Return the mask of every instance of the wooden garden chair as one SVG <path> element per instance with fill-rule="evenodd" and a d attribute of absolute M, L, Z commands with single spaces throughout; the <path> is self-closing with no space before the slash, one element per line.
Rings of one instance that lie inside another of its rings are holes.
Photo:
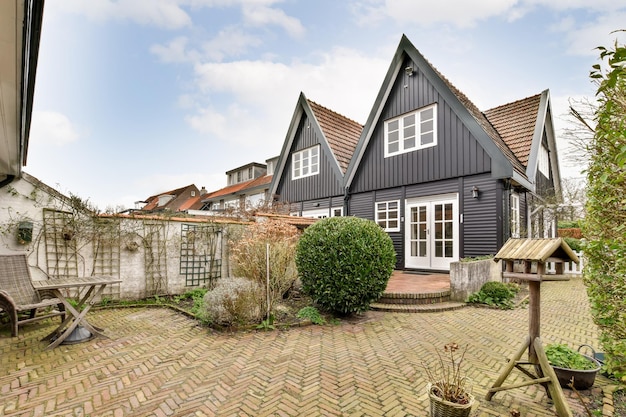
<path fill-rule="evenodd" d="M 26 255 L 21 254 L 17 255 L 0 255 L 0 309 L 8 314 L 11 325 L 12 336 L 16 337 L 18 333 L 18 326 L 38 320 L 60 315 L 63 321 L 65 317 L 65 305 L 57 298 L 53 298 L 51 291 L 37 291 L 33 286 Z M 57 306 L 58 310 L 47 311 L 44 315 L 37 315 L 37 309 L 53 307 Z"/>

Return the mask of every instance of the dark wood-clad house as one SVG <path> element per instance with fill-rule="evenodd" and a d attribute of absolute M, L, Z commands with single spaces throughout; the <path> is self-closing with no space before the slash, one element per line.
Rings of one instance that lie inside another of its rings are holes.
<path fill-rule="evenodd" d="M 343 174 L 337 156 L 337 150 L 329 145 L 334 141 L 323 134 L 333 128 L 321 128 L 313 106 L 301 95 L 285 142 L 271 190 L 279 201 L 287 201 L 300 207 L 300 214 L 313 209 L 343 207 L 342 213 L 374 220 L 390 234 L 397 252 L 397 267 L 402 269 L 449 270 L 450 263 L 464 257 L 495 254 L 510 236 L 552 237 L 555 229 L 554 220 L 545 214 L 543 208 L 560 196 L 560 178 L 549 94 L 547 90 L 537 95 L 482 112 L 427 61 L 404 35 L 389 68 L 367 121 L 360 133 Z M 294 177 L 305 150 L 318 147 L 320 164 L 302 180 Z"/>
<path fill-rule="evenodd" d="M 290 214 L 319 218 L 345 215 L 344 210 L 344 176 L 364 126 L 307 99 L 301 92 L 278 162 L 270 190 L 272 195 L 280 201 L 290 203 Z"/>

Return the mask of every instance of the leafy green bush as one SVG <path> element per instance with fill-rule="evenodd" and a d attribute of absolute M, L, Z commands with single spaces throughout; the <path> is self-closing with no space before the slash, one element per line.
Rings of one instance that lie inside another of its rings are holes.
<path fill-rule="evenodd" d="M 598 366 L 580 353 L 575 351 L 563 344 L 550 344 L 546 346 L 545 351 L 547 357 L 551 365 L 556 367 L 577 370 L 589 370 L 594 369 Z"/>
<path fill-rule="evenodd" d="M 593 121 L 597 122 L 594 136 L 587 146 L 590 162 L 587 171 L 587 190 L 586 215 L 583 227 L 583 233 L 588 242 L 585 246 L 586 265 L 584 271 L 584 278 L 591 304 L 591 311 L 600 333 L 600 342 L 605 353 L 604 367 L 608 373 L 622 382 L 626 382 L 626 290 L 626 211 L 624 207 L 624 191 L 626 187 L 626 125 L 623 120 L 626 113 L 626 46 L 616 42 L 613 50 L 599 47 L 601 60 L 606 62 L 595 64 L 590 77 L 599 83 L 597 92 L 598 108 Z"/>
<path fill-rule="evenodd" d="M 318 325 L 322 325 L 326 323 L 326 321 L 315 307 L 308 306 L 299 310 L 297 314 L 297 318 L 304 319 L 311 321 L 311 323 Z"/>
<path fill-rule="evenodd" d="M 570 237 L 565 237 L 564 240 L 569 246 L 572 250 L 579 252 L 583 250 L 583 245 L 581 239 L 578 239 Z"/>
<path fill-rule="evenodd" d="M 395 265 L 395 251 L 390 237 L 374 222 L 356 217 L 333 217 L 317 222 L 306 229 L 298 243 L 296 253 L 296 262 L 302 283 L 304 292 L 309 295 L 323 308 L 341 314 L 349 314 L 368 310 L 371 302 L 379 298 L 385 289 Z"/>
<path fill-rule="evenodd" d="M 581 226 L 581 221 L 579 220 L 575 220 L 571 221 L 559 221 L 558 224 L 558 228 L 561 229 L 567 229 L 580 228 Z"/>
<path fill-rule="evenodd" d="M 519 291 L 519 287 L 515 284 L 511 283 L 504 283 L 496 281 L 489 281 L 484 284 L 479 291 L 469 296 L 468 303 L 484 304 L 497 307 L 504 309 L 510 309 L 514 307 L 513 300 Z"/>

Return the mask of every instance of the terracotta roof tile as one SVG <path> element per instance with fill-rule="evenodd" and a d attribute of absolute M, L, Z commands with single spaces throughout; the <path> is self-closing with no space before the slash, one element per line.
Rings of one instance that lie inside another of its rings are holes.
<path fill-rule="evenodd" d="M 213 192 L 205 194 L 202 199 L 203 200 L 213 199 L 214 198 L 233 194 L 247 190 L 256 187 L 271 183 L 272 175 L 264 175 L 253 179 L 229 186 Z"/>
<path fill-rule="evenodd" d="M 522 164 L 527 167 L 528 160 L 533 138 L 541 96 L 541 94 L 537 94 L 514 102 L 502 105 L 484 112 L 486 117 L 498 132 L 504 141 Z"/>
<path fill-rule="evenodd" d="M 318 104 L 310 100 L 307 100 L 336 158 L 343 173 L 345 173 L 356 148 L 358 142 L 363 128 L 363 125 Z"/>
<path fill-rule="evenodd" d="M 453 93 L 467 109 L 473 117 L 494 142 L 497 147 L 502 151 L 505 156 L 512 164 L 515 169 L 524 176 L 526 171 L 525 167 L 508 146 L 498 132 L 483 113 L 478 108 L 468 97 L 457 88 L 442 74 L 433 66 L 429 63 L 430 66 L 447 85 Z"/>

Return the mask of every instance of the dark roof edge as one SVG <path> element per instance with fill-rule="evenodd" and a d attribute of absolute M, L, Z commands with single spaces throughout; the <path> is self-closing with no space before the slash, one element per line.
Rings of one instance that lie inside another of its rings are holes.
<path fill-rule="evenodd" d="M 453 91 L 448 84 L 414 46 L 407 37 L 403 35 L 385 77 L 367 121 L 353 157 L 348 167 L 345 185 L 350 187 L 364 153 L 383 108 L 384 104 L 390 93 L 394 82 L 404 58 L 405 54 L 415 62 L 427 78 L 477 140 L 492 160 L 492 177 L 497 178 L 512 178 L 514 167 L 508 159 Z"/>

